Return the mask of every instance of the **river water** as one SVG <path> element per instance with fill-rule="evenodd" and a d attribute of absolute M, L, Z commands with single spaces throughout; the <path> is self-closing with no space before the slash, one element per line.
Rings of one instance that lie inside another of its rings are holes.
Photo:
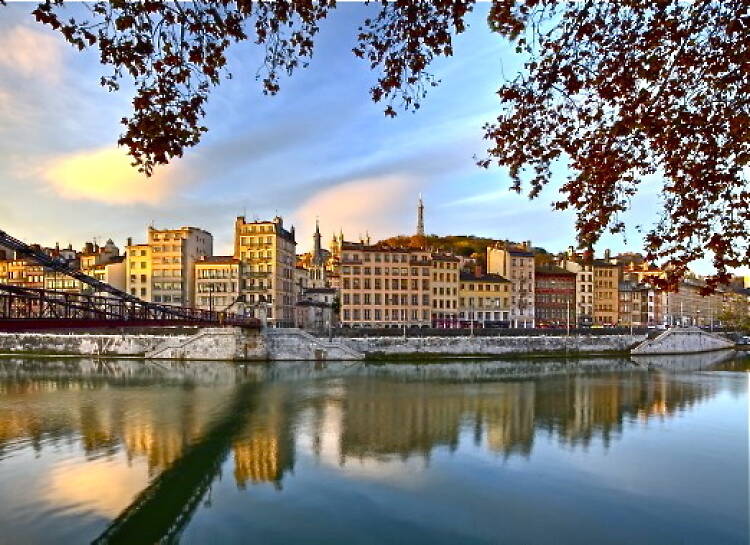
<path fill-rule="evenodd" d="M 281 364 L 274 366 L 235 366 L 212 362 L 147 364 L 137 361 L 0 358 L 0 544 L 70 543 L 301 544 L 748 544 L 748 359 L 730 353 L 631 364 L 625 360 L 571 362 L 543 360 L 522 365 L 498 361 L 422 364 Z"/>

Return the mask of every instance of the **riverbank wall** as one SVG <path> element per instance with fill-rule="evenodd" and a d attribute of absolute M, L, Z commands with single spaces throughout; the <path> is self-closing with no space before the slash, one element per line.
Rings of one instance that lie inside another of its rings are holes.
<path fill-rule="evenodd" d="M 276 361 L 318 361 L 393 360 L 415 360 L 445 358 L 465 358 L 518 357 L 627 355 L 632 348 L 646 340 L 646 335 L 614 335 L 459 337 L 402 337 L 324 338 L 315 337 L 297 329 L 271 329 L 263 331 L 245 330 L 238 328 L 206 328 L 192 334 L 169 335 L 13 333 L 0 333 L 0 354 L 19 354 L 59 356 L 96 356 L 175 360 Z"/>

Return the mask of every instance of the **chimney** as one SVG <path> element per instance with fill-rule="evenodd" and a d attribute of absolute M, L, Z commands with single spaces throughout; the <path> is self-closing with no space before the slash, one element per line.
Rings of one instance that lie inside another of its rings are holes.
<path fill-rule="evenodd" d="M 127 244 L 125 245 L 129 246 L 132 246 L 132 237 L 127 237 Z"/>
<path fill-rule="evenodd" d="M 604 259 L 607 261 L 609 261 L 611 257 L 611 254 L 610 249 L 605 249 L 604 254 Z"/>
<path fill-rule="evenodd" d="M 524 244 L 526 250 L 529 251 L 532 249 L 532 242 L 529 240 L 527 240 Z"/>
<path fill-rule="evenodd" d="M 474 268 L 474 273 L 476 277 L 480 277 L 484 275 L 484 271 L 482 265 L 480 264 L 476 264 Z"/>
<path fill-rule="evenodd" d="M 569 246 L 567 250 L 567 255 L 572 258 L 574 255 L 574 248 L 573 246 Z"/>
<path fill-rule="evenodd" d="M 87 253 L 93 253 L 94 249 L 94 246 L 92 242 L 86 242 L 84 248 L 84 252 Z"/>

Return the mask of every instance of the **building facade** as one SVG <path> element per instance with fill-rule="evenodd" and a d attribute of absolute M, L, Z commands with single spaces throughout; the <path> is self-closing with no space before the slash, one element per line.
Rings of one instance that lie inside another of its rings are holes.
<path fill-rule="evenodd" d="M 149 227 L 147 244 L 132 245 L 132 239 L 128 239 L 127 252 L 127 290 L 130 294 L 151 302 L 190 307 L 195 305 L 195 264 L 200 258 L 213 255 L 213 238 L 211 234 L 199 228 L 186 226 L 178 229 L 157 229 Z"/>
<path fill-rule="evenodd" d="M 552 265 L 537 267 L 535 271 L 535 303 L 536 323 L 537 327 L 549 326 L 554 327 L 575 327 L 578 322 L 576 317 L 577 303 L 576 289 L 577 283 L 577 273 Z"/>
<path fill-rule="evenodd" d="M 344 241 L 341 248 L 340 274 L 341 282 L 341 323 L 347 327 L 428 327 L 431 323 L 431 265 L 430 252 L 411 248 L 397 248 Z"/>
<path fill-rule="evenodd" d="M 431 257 L 431 267 L 432 305 L 431 319 L 433 327 L 442 328 L 459 327 L 459 314 L 460 260 L 456 256 L 435 253 Z"/>
<path fill-rule="evenodd" d="M 225 311 L 229 310 L 236 311 L 235 306 L 240 303 L 240 291 L 241 261 L 231 256 L 205 256 L 195 262 L 195 306 L 200 309 L 212 311 Z"/>
<path fill-rule="evenodd" d="M 459 296 L 459 318 L 462 326 L 470 325 L 484 327 L 492 326 L 501 327 L 506 327 L 510 324 L 511 308 L 512 285 L 510 281 L 500 275 L 488 273 L 484 274 L 479 274 L 462 271 L 460 275 Z"/>
<path fill-rule="evenodd" d="M 594 285 L 594 300 L 593 319 L 594 325 L 601 326 L 616 326 L 619 321 L 619 285 L 621 278 L 621 268 L 617 265 L 605 260 L 593 260 L 592 262 Z"/>
<path fill-rule="evenodd" d="M 587 327 L 593 324 L 594 306 L 594 280 L 593 265 L 591 261 L 586 259 L 583 255 L 574 253 L 573 248 L 570 246 L 567 253 L 558 260 L 558 265 L 562 268 L 576 274 L 576 302 L 575 306 L 576 320 L 577 325 L 583 327 Z"/>
<path fill-rule="evenodd" d="M 265 319 L 270 327 L 291 327 L 294 323 L 294 306 L 296 302 L 294 280 L 294 272 L 296 261 L 296 243 L 294 229 L 285 230 L 282 217 L 276 217 L 270 221 L 259 221 L 247 222 L 244 217 L 238 217 L 235 222 L 234 257 L 242 262 L 240 290 L 244 296 L 246 314 Z"/>
<path fill-rule="evenodd" d="M 535 304 L 534 290 L 535 282 L 534 277 L 535 267 L 534 256 L 530 240 L 521 245 L 517 245 L 506 242 L 500 242 L 487 248 L 487 273 L 501 275 L 511 282 L 511 296 L 510 315 L 511 327 L 534 327 L 535 317 L 534 302 Z"/>

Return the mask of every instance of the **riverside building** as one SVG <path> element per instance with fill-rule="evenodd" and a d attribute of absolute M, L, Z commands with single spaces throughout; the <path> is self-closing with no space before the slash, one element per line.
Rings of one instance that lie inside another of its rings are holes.
<path fill-rule="evenodd" d="M 132 245 L 132 239 L 128 239 L 126 265 L 127 273 L 126 288 L 129 293 L 147 301 L 178 306 L 195 306 L 195 263 L 203 257 L 213 255 L 213 237 L 209 232 L 195 227 L 183 227 L 176 229 L 158 229 L 148 227 L 148 240 L 146 244 Z"/>
<path fill-rule="evenodd" d="M 341 245 L 340 274 L 341 312 L 341 323 L 346 327 L 428 327 L 431 323 L 431 275 L 432 264 L 430 252 L 421 249 L 397 248 L 344 241 Z"/>
<path fill-rule="evenodd" d="M 295 297 L 294 274 L 296 259 L 296 244 L 294 227 L 288 230 L 284 228 L 282 217 L 276 217 L 270 221 L 258 221 L 248 222 L 240 215 L 235 222 L 234 257 L 241 262 L 240 279 L 240 293 L 244 296 L 245 314 L 266 320 L 270 327 L 292 327 L 294 323 L 294 313 Z"/>

